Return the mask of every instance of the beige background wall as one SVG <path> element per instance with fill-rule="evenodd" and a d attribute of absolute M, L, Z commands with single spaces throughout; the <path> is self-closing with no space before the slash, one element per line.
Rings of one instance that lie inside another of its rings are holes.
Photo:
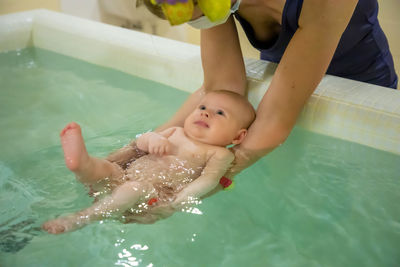
<path fill-rule="evenodd" d="M 97 0 L 92 0 L 88 2 L 87 0 L 0 0 L 0 15 L 15 12 L 40 8 L 44 8 L 56 11 L 60 11 L 82 17 L 98 20 L 120 26 L 129 27 L 129 22 L 110 16 L 103 16 L 99 10 Z M 379 0 L 380 10 L 379 15 L 380 23 L 388 38 L 390 47 L 394 58 L 396 70 L 400 77 L 400 18 L 399 14 L 400 8 L 400 0 Z M 166 37 L 173 38 L 192 43 L 199 44 L 199 33 L 188 26 L 184 26 L 176 29 L 176 33 L 171 30 Z M 240 27 L 238 27 L 244 56 L 251 58 L 258 58 L 258 51 L 251 47 Z M 131 4 L 135 0 L 129 0 Z M 163 31 L 166 31 L 164 26 Z M 84 3 L 90 3 L 90 5 Z"/>
<path fill-rule="evenodd" d="M 0 0 L 0 14 L 4 14 L 22 11 L 40 8 L 44 8 L 56 11 L 60 11 L 60 1 L 58 0 Z"/>

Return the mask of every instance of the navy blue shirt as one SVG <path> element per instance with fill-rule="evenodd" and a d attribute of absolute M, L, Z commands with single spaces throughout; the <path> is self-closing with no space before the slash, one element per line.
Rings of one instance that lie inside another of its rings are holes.
<path fill-rule="evenodd" d="M 342 36 L 328 69 L 327 73 L 333 75 L 387 87 L 396 88 L 398 80 L 394 67 L 392 56 L 390 52 L 387 40 L 380 26 L 377 18 L 378 8 L 377 0 L 359 0 L 353 15 L 347 27 Z M 281 31 L 275 40 L 264 42 L 257 40 L 250 24 L 237 13 L 235 15 L 236 19 L 240 22 L 251 44 L 261 52 L 261 59 L 278 63 L 280 60 L 288 44 L 298 27 L 298 22 L 303 2 L 303 0 L 286 0 L 282 16 L 282 20 Z"/>

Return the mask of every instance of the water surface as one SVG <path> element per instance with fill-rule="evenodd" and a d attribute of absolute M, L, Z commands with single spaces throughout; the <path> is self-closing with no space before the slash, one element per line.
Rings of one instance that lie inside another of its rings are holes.
<path fill-rule="evenodd" d="M 86 193 L 85 189 L 64 166 L 58 133 L 67 122 L 76 121 L 81 125 L 89 153 L 101 157 L 126 144 L 139 133 L 156 127 L 168 119 L 186 98 L 188 94 L 160 84 L 35 48 L 0 53 L 0 266 L 247 266 L 400 266 L 400 210 L 398 204 L 400 200 L 400 157 L 386 152 L 312 133 L 299 128 L 295 129 L 285 144 L 238 176 L 235 189 L 212 196 L 197 207 L 202 214 L 180 213 L 151 225 L 122 224 L 114 221 L 97 222 L 74 232 L 55 236 L 42 232 L 39 227 L 45 221 L 58 215 L 73 212 L 89 205 L 92 200 Z"/>

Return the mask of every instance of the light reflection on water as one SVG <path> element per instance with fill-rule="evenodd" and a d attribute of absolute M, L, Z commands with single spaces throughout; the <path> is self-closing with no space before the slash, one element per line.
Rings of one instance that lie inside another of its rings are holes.
<path fill-rule="evenodd" d="M 119 259 L 115 263 L 116 266 L 122 266 L 126 267 L 137 266 L 143 261 L 136 255 L 135 256 L 135 252 L 140 251 L 145 251 L 149 249 L 148 245 L 134 244 L 128 249 L 125 248 L 120 252 L 118 254 Z M 152 262 L 149 264 L 145 266 L 153 266 Z"/>

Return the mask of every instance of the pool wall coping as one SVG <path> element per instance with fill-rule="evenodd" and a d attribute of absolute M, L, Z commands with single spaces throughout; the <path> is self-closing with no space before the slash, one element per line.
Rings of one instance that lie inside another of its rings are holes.
<path fill-rule="evenodd" d="M 194 45 L 109 25 L 43 9 L 11 14 L 0 16 L 0 52 L 21 49 L 32 46 L 48 50 L 91 63 L 119 70 L 137 76 L 164 84 L 189 92 L 193 92 L 201 86 L 203 75 L 200 56 L 200 48 Z M 296 124 L 314 132 L 354 142 L 400 155 L 400 91 L 333 76 L 326 75 L 310 98 Z M 276 64 L 265 61 L 252 59 L 245 59 L 249 90 L 249 99 L 256 107 L 266 91 L 272 79 Z"/>

